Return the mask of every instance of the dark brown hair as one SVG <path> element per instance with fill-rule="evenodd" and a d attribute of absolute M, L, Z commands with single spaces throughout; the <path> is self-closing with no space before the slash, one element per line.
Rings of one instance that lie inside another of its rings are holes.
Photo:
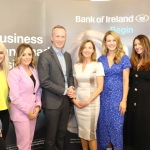
<path fill-rule="evenodd" d="M 140 70 L 147 71 L 145 70 L 150 70 L 150 42 L 147 36 L 143 35 L 138 35 L 138 36 L 134 38 L 133 43 L 131 57 L 131 61 L 132 67 L 135 71 L 136 70 L 140 59 L 140 55 L 136 53 L 138 52 L 135 51 L 134 44 L 134 43 L 136 39 L 139 40 L 141 45 L 142 45 L 144 51 L 143 53 L 143 57 L 142 55 L 143 60 L 142 64 L 139 69 Z"/>

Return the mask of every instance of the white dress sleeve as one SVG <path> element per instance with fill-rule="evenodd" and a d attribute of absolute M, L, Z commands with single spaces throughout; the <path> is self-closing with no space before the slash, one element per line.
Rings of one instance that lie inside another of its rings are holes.
<path fill-rule="evenodd" d="M 101 62 L 98 62 L 97 65 L 96 72 L 96 76 L 105 76 L 104 70 L 103 66 Z"/>

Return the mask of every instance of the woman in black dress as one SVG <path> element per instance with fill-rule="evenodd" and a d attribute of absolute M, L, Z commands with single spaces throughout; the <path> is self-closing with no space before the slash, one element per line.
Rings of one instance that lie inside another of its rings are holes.
<path fill-rule="evenodd" d="M 128 95 L 127 105 L 127 109 L 125 119 L 125 130 L 124 134 L 125 140 L 125 145 L 132 147 L 135 150 L 149 150 L 150 148 L 150 143 L 149 145 L 150 139 L 150 43 L 148 38 L 144 35 L 139 35 L 134 39 L 133 43 L 133 47 L 131 57 L 131 61 L 132 67 L 130 71 L 130 78 L 129 85 L 130 87 Z"/>

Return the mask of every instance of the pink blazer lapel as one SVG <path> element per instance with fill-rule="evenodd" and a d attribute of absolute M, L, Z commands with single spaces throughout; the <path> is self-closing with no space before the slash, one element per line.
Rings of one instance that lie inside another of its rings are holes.
<path fill-rule="evenodd" d="M 29 84 L 30 82 L 33 87 L 34 89 L 34 84 L 32 80 L 25 70 L 22 66 L 22 65 L 19 66 L 21 73 L 22 71 L 22 75 L 29 81 Z M 30 69 L 31 71 L 32 73 L 32 69 Z M 30 68 L 31 68 L 31 67 L 30 66 Z"/>

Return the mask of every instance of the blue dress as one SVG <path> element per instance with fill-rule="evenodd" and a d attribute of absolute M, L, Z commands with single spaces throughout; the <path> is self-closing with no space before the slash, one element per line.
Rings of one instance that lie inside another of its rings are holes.
<path fill-rule="evenodd" d="M 119 64 L 115 63 L 110 67 L 109 68 L 107 57 L 108 56 L 104 55 L 99 57 L 98 61 L 102 63 L 104 68 L 105 75 L 104 80 L 104 84 L 103 91 L 100 96 L 100 113 L 98 121 L 97 130 L 97 132 L 98 150 L 105 150 L 108 145 L 111 142 L 116 149 L 119 150 L 123 150 L 123 128 L 124 116 L 121 115 L 119 111 L 119 106 L 122 99 L 123 93 L 123 70 L 126 68 L 130 68 L 131 66 L 130 61 L 127 55 L 124 55 L 121 59 L 120 63 Z"/>

